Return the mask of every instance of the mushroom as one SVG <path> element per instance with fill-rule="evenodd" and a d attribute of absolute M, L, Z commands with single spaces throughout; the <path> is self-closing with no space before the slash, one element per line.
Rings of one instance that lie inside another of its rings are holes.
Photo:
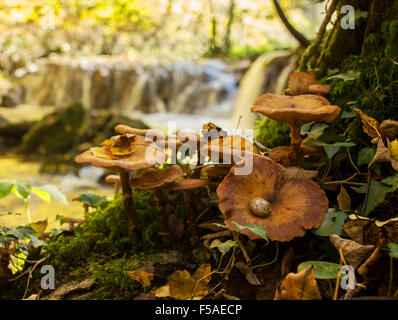
<path fill-rule="evenodd" d="M 318 82 L 313 74 L 302 72 L 292 72 L 289 76 L 288 84 L 289 90 L 290 95 L 296 96 L 302 94 L 311 94 L 326 95 L 330 93 L 332 89 L 330 86 L 322 84 Z"/>
<path fill-rule="evenodd" d="M 148 190 L 152 190 L 153 192 L 159 214 L 159 220 L 160 232 L 162 236 L 164 245 L 168 247 L 169 243 L 168 221 L 166 204 L 164 198 L 163 200 L 162 191 L 163 187 L 171 183 L 175 180 L 183 176 L 183 171 L 179 165 L 173 165 L 165 169 L 159 169 L 151 168 L 146 170 L 142 172 L 133 179 L 130 180 L 130 185 L 139 189 Z"/>
<path fill-rule="evenodd" d="M 69 228 L 68 231 L 72 232 L 74 231 L 74 227 L 75 223 L 82 223 L 86 220 L 82 219 L 75 218 L 69 217 L 62 217 L 62 221 L 67 223 L 69 224 Z"/>
<path fill-rule="evenodd" d="M 183 191 L 184 195 L 184 204 L 187 211 L 188 225 L 192 234 L 191 237 L 191 245 L 197 245 L 199 238 L 198 231 L 196 225 L 194 210 L 192 206 L 191 195 L 190 190 L 196 189 L 202 187 L 208 186 L 208 181 L 201 179 L 184 179 L 186 180 L 175 181 L 165 186 L 164 189 L 169 190 L 178 190 Z"/>
<path fill-rule="evenodd" d="M 236 135 L 232 135 L 225 138 L 221 138 L 210 141 L 205 146 L 201 148 L 200 152 L 203 157 L 207 156 L 213 159 L 219 160 L 229 164 L 237 162 L 244 158 L 253 156 L 253 154 L 258 154 L 259 150 L 257 146 L 253 145 L 250 141 L 240 136 Z"/>
<path fill-rule="evenodd" d="M 234 165 L 229 173 L 217 188 L 217 192 L 219 199 L 219 208 L 225 217 L 225 225 L 234 230 L 238 231 L 234 221 L 243 226 L 250 224 L 262 226 L 268 233 L 270 240 L 287 241 L 304 235 L 306 230 L 319 227 L 323 221 L 328 208 L 328 199 L 322 189 L 313 180 L 284 177 L 283 173 L 285 168 L 266 157 L 256 156 L 253 160 L 253 171 L 247 175 L 235 175 L 235 170 L 244 165 L 245 159 Z M 247 229 L 240 231 L 252 240 L 261 238 Z"/>
<path fill-rule="evenodd" d="M 108 183 L 112 183 L 114 186 L 114 193 L 115 195 L 119 192 L 121 181 L 119 176 L 115 175 L 108 175 L 107 177 L 106 175 L 105 182 Z"/>
<path fill-rule="evenodd" d="M 139 228 L 138 215 L 135 208 L 132 196 L 132 192 L 129 180 L 129 172 L 152 167 L 157 164 L 164 163 L 167 157 L 162 150 L 151 142 L 146 141 L 144 137 L 138 135 L 125 134 L 112 137 L 101 144 L 101 147 L 92 148 L 75 157 L 75 162 L 80 163 L 89 163 L 95 166 L 110 169 L 118 172 L 120 177 L 122 187 L 124 206 L 127 214 L 131 220 L 134 228 Z"/>
<path fill-rule="evenodd" d="M 271 119 L 288 124 L 291 128 L 291 145 L 293 149 L 297 165 L 300 166 L 303 159 L 303 155 L 301 147 L 300 148 L 301 140 L 300 129 L 303 124 L 315 121 L 324 121 L 329 123 L 335 120 L 342 108 L 332 105 L 331 106 L 329 101 L 323 97 L 315 95 L 307 94 L 296 96 L 285 96 L 267 93 L 261 96 L 257 99 L 251 109 L 252 112 L 258 112 L 266 116 Z"/>

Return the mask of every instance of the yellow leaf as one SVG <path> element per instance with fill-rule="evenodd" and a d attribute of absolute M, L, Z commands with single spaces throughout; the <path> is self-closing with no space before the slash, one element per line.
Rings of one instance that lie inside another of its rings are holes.
<path fill-rule="evenodd" d="M 388 140 L 388 148 L 391 154 L 393 159 L 398 160 L 398 141 L 397 139 L 390 142 Z"/>
<path fill-rule="evenodd" d="M 170 298 L 170 286 L 169 288 L 168 284 L 157 289 L 153 292 L 154 296 L 158 298 Z"/>
<path fill-rule="evenodd" d="M 111 160 L 114 159 L 112 152 L 108 149 L 110 148 L 102 147 L 92 147 L 94 148 L 90 148 L 91 153 L 95 156 L 100 158 L 109 159 Z"/>
<path fill-rule="evenodd" d="M 46 238 L 46 234 L 45 231 L 48 225 L 48 221 L 46 218 L 45 220 L 39 221 L 29 224 L 29 225 L 35 232 L 35 234 L 34 235 L 40 239 L 44 239 Z"/>
<path fill-rule="evenodd" d="M 347 211 L 351 209 L 351 199 L 348 193 L 345 188 L 341 185 L 341 187 L 339 195 L 337 197 L 338 205 L 340 210 L 345 211 Z"/>
<path fill-rule="evenodd" d="M 313 266 L 309 265 L 307 268 L 298 273 L 289 273 L 277 286 L 275 295 L 274 300 L 321 300 L 321 296 L 313 272 Z"/>
<path fill-rule="evenodd" d="M 363 127 L 362 125 L 363 130 L 366 134 L 372 138 L 382 137 L 381 136 L 379 132 L 380 132 L 380 125 L 377 120 L 367 115 L 357 108 L 353 109 L 360 115 L 362 121 Z"/>
<path fill-rule="evenodd" d="M 154 277 L 154 274 L 141 270 L 134 270 L 132 271 L 126 271 L 126 274 L 132 279 L 138 282 L 144 287 L 150 287 L 151 283 Z"/>
<path fill-rule="evenodd" d="M 185 270 L 182 271 L 178 270 L 171 274 L 168 279 L 169 295 L 173 298 L 177 300 L 199 300 L 208 294 L 209 290 L 208 285 L 211 279 L 210 275 L 211 273 L 211 266 L 208 264 L 199 267 L 195 272 L 192 277 L 189 272 Z"/>
<path fill-rule="evenodd" d="M 116 136 L 106 140 L 101 143 L 101 146 L 110 151 L 112 155 L 121 156 L 129 155 L 130 154 L 134 152 L 136 148 L 133 144 L 137 141 L 137 136 L 135 135 L 130 135 L 124 134 L 122 135 Z"/>

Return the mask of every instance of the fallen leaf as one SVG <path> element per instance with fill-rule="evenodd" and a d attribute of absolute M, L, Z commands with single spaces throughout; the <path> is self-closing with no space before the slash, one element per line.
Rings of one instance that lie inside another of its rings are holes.
<path fill-rule="evenodd" d="M 376 138 L 381 136 L 379 132 L 380 132 L 380 125 L 377 120 L 367 115 L 359 109 L 355 108 L 354 110 L 360 115 L 362 121 L 363 127 L 362 125 L 363 130 L 366 134 L 372 138 Z"/>
<path fill-rule="evenodd" d="M 138 282 L 144 287 L 150 287 L 152 281 L 154 277 L 154 274 L 141 270 L 135 270 L 131 271 L 126 271 L 126 273 L 128 276 L 130 278 Z"/>
<path fill-rule="evenodd" d="M 46 218 L 45 220 L 39 221 L 29 224 L 29 225 L 35 232 L 34 236 L 38 237 L 40 239 L 44 239 L 48 236 L 47 235 L 45 232 L 46 229 L 48 225 L 48 221 Z"/>
<path fill-rule="evenodd" d="M 367 257 L 374 248 L 374 245 L 362 245 L 353 241 L 348 239 L 344 239 L 337 235 L 331 235 L 329 238 L 332 243 L 336 248 L 337 250 L 341 250 L 345 259 L 346 259 L 347 263 L 351 265 L 355 270 L 359 266 L 363 259 Z"/>
<path fill-rule="evenodd" d="M 108 159 L 114 159 L 114 157 L 112 153 L 108 148 L 100 147 L 93 147 L 89 149 L 94 156 L 101 158 Z"/>
<path fill-rule="evenodd" d="M 348 193 L 345 188 L 341 184 L 339 196 L 337 196 L 338 206 L 340 210 L 345 211 L 349 211 L 351 208 L 351 199 Z"/>
<path fill-rule="evenodd" d="M 211 279 L 211 264 L 206 264 L 200 266 L 195 272 L 192 277 L 189 272 L 185 270 L 177 270 L 171 274 L 168 278 L 168 282 L 166 286 L 160 291 L 158 288 L 159 292 L 155 291 L 155 296 L 159 298 L 163 295 L 166 295 L 168 289 L 168 297 L 178 300 L 199 300 L 208 294 L 209 290 L 208 284 Z"/>
<path fill-rule="evenodd" d="M 248 282 L 252 285 L 256 286 L 264 284 L 257 278 L 257 276 L 252 272 L 254 271 L 243 262 L 241 261 L 238 262 L 236 262 L 234 266 L 243 274 Z"/>
<path fill-rule="evenodd" d="M 371 266 L 378 262 L 379 257 L 380 259 L 380 254 L 379 247 L 376 247 L 376 248 L 366 261 L 362 264 L 360 268 L 358 268 L 358 273 L 363 277 L 368 280 L 373 276 L 369 273 L 369 268 L 373 267 Z M 379 274 L 376 275 L 376 278 L 380 276 Z"/>
<path fill-rule="evenodd" d="M 321 300 L 321 296 L 318 287 L 317 283 L 314 276 L 313 270 L 313 266 L 309 265 L 308 267 L 301 271 L 297 273 L 289 273 L 277 286 L 275 295 L 274 300 Z"/>
<path fill-rule="evenodd" d="M 289 273 L 292 267 L 294 260 L 295 253 L 293 247 L 290 247 L 284 255 L 282 259 L 281 266 L 281 275 L 282 277 Z"/>
<path fill-rule="evenodd" d="M 158 298 L 171 298 L 170 295 L 170 287 L 167 285 L 160 287 L 154 291 L 154 296 Z"/>

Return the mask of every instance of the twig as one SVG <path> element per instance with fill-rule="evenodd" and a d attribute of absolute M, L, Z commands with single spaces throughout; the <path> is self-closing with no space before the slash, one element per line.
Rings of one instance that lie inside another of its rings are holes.
<path fill-rule="evenodd" d="M 30 270 L 29 273 L 27 282 L 24 294 L 22 298 L 23 299 L 25 299 L 29 286 L 32 275 L 34 271 L 38 265 L 46 260 L 49 256 L 48 254 L 47 256 L 46 256 L 38 261 L 37 261 L 35 265 L 28 268 L 30 269 L 27 270 Z"/>
<path fill-rule="evenodd" d="M 348 184 L 362 186 L 362 185 L 366 185 L 366 183 L 355 182 L 351 182 L 351 180 L 355 178 L 358 174 L 359 173 L 355 173 L 354 175 L 344 180 L 336 181 L 320 182 L 320 184 L 324 185 L 341 184 Z"/>
<path fill-rule="evenodd" d="M 325 17 L 320 27 L 316 38 L 312 46 L 304 53 L 300 62 L 300 69 L 305 68 L 305 66 L 309 60 L 311 56 L 312 56 L 317 52 L 326 31 L 326 28 L 332 16 L 336 9 L 338 0 L 332 0 L 332 2 L 326 13 Z"/>
<path fill-rule="evenodd" d="M 341 271 L 344 257 L 341 249 L 339 249 L 340 259 L 340 263 L 339 270 L 336 281 L 335 289 L 334 293 L 333 300 L 337 300 L 338 296 L 339 286 L 341 275 Z"/>
<path fill-rule="evenodd" d="M 278 14 L 281 20 L 289 32 L 300 44 L 303 48 L 305 48 L 309 46 L 310 42 L 304 35 L 299 32 L 291 25 L 283 11 L 280 6 L 277 0 L 273 0 L 273 3 Z"/>
<path fill-rule="evenodd" d="M 226 231 L 222 231 L 205 235 L 201 237 L 201 240 L 211 240 L 217 238 L 228 236 L 230 236 L 232 234 L 231 230 L 224 230 Z"/>
<path fill-rule="evenodd" d="M 367 206 L 369 194 L 370 188 L 371 177 L 371 173 L 370 169 L 371 167 L 368 168 L 368 173 L 367 186 L 365 198 L 363 206 L 361 212 L 361 216 L 365 216 L 364 214 Z"/>
<path fill-rule="evenodd" d="M 249 260 L 251 260 L 249 255 L 248 254 L 246 249 L 243 244 L 240 240 L 239 237 L 239 233 L 235 233 L 234 236 L 236 242 L 237 240 L 238 245 L 241 250 L 247 264 L 251 261 Z"/>

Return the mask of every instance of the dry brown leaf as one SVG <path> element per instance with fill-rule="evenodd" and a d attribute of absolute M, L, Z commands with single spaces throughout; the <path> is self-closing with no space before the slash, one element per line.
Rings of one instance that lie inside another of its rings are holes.
<path fill-rule="evenodd" d="M 365 278 L 369 278 L 369 267 L 376 263 L 380 256 L 379 247 L 376 247 L 376 248 L 367 260 L 362 264 L 360 268 L 358 268 L 358 273 Z"/>
<path fill-rule="evenodd" d="M 252 268 L 248 267 L 244 262 L 240 261 L 238 262 L 236 262 L 234 266 L 243 274 L 248 282 L 252 285 L 256 286 L 264 284 L 257 278 L 257 277 L 253 272 Z"/>
<path fill-rule="evenodd" d="M 310 265 L 299 273 L 290 273 L 278 284 L 275 295 L 274 300 L 321 300 L 321 296 L 319 291 L 318 286 L 313 273 L 313 267 L 314 266 Z"/>
<path fill-rule="evenodd" d="M 290 247 L 284 255 L 281 264 L 281 275 L 282 277 L 289 273 L 292 267 L 294 260 L 295 253 L 293 247 Z"/>
<path fill-rule="evenodd" d="M 126 271 L 126 273 L 128 276 L 130 278 L 138 282 L 144 287 L 150 287 L 152 281 L 154 277 L 154 274 L 141 270 L 135 270 L 131 271 Z"/>
<path fill-rule="evenodd" d="M 346 222 L 343 228 L 348 235 L 354 228 L 355 236 L 359 238 L 362 234 L 363 244 L 371 244 L 378 245 L 382 244 L 384 247 L 391 242 L 398 243 L 398 218 L 394 218 L 384 221 L 380 221 L 375 219 L 371 219 L 364 217 L 360 217 L 353 214 L 349 216 L 350 221 Z"/>
<path fill-rule="evenodd" d="M 353 241 L 348 239 L 344 239 L 337 235 L 331 235 L 329 238 L 332 243 L 336 248 L 337 250 L 341 250 L 347 262 L 355 269 L 359 266 L 364 258 L 367 257 L 374 248 L 374 245 L 362 245 Z"/>
<path fill-rule="evenodd" d="M 102 147 L 91 147 L 90 150 L 93 156 L 100 157 L 98 158 L 110 159 L 110 160 L 114 159 L 114 157 L 112 153 L 108 148 Z"/>
<path fill-rule="evenodd" d="M 363 130 L 366 134 L 372 138 L 375 138 L 380 137 L 380 125 L 377 120 L 367 115 L 359 109 L 355 108 L 354 110 L 360 115 L 362 121 L 363 127 L 362 125 Z"/>
<path fill-rule="evenodd" d="M 154 291 L 154 296 L 158 298 L 171 298 L 170 295 L 170 287 L 167 285 L 160 287 Z"/>
<path fill-rule="evenodd" d="M 282 176 L 286 178 L 294 178 L 304 180 L 308 179 L 310 180 L 314 178 L 318 175 L 318 171 L 314 170 L 306 170 L 301 168 L 295 167 L 291 167 L 287 168 L 283 171 Z"/>
<path fill-rule="evenodd" d="M 338 206 L 340 210 L 345 211 L 349 211 L 351 208 L 351 199 L 348 193 L 345 188 L 341 184 L 340 192 L 338 196 L 337 195 Z"/>

